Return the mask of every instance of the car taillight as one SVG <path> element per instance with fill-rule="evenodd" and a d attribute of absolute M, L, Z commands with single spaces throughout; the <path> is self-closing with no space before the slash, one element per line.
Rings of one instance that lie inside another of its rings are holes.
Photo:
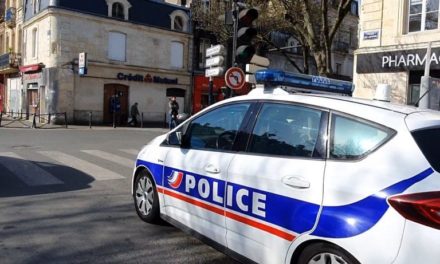
<path fill-rule="evenodd" d="M 388 199 L 389 204 L 395 209 L 404 217 L 415 222 L 438 229 L 440 229 L 440 192 L 427 192 L 423 193 L 419 193 L 402 195 L 395 196 Z"/>

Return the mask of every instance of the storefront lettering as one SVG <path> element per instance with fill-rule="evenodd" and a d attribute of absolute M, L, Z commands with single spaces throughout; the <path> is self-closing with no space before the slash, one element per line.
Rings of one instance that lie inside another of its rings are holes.
<path fill-rule="evenodd" d="M 130 74 L 118 73 L 117 75 L 117 79 L 120 80 L 132 81 L 139 82 L 153 83 L 168 84 L 178 84 L 178 80 L 177 78 L 173 79 L 167 78 L 165 77 L 153 76 L 149 74 L 144 75 L 136 74 Z"/>
<path fill-rule="evenodd" d="M 391 56 L 383 56 L 382 59 L 382 67 L 402 67 L 413 66 L 421 66 L 425 64 L 427 58 L 427 54 L 423 58 L 423 60 L 419 54 L 405 54 L 407 55 L 403 55 L 397 56 L 399 55 Z M 434 63 L 438 65 L 440 60 L 440 58 L 436 53 L 432 53 L 432 55 L 430 59 L 430 64 Z"/>

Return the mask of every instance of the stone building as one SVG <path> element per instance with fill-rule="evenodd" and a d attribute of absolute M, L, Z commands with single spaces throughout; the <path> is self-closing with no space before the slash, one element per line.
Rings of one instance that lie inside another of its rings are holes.
<path fill-rule="evenodd" d="M 391 88 L 391 102 L 406 104 L 415 104 L 420 96 L 420 83 L 421 77 L 424 73 L 425 64 L 427 60 L 426 55 L 428 43 L 432 41 L 432 55 L 430 59 L 431 77 L 440 78 L 440 52 L 439 1 L 435 0 L 362 0 L 360 22 L 360 43 L 359 48 L 355 53 L 355 69 L 354 82 L 356 87 L 354 96 L 373 99 L 378 84 L 388 84 Z"/>
<path fill-rule="evenodd" d="M 9 0 L 5 1 L 1 1 L 1 11 L 4 15 L 2 18 L 2 22 L 0 25 L 0 77 L 0 111 L 9 111 L 20 112 L 22 103 L 21 78 L 19 72 L 19 67 L 21 63 L 22 39 L 23 6 L 21 0 Z"/>
<path fill-rule="evenodd" d="M 137 101 L 139 105 L 139 111 L 144 113 L 144 121 L 161 122 L 166 118 L 168 109 L 168 96 L 177 96 L 182 110 L 189 107 L 191 90 L 191 45 L 192 38 L 189 20 L 189 12 L 186 8 L 157 1 L 129 0 L 26 0 L 24 7 L 23 40 L 23 65 L 21 69 L 23 85 L 23 101 L 28 102 L 35 97 L 37 101 L 36 108 L 32 109 L 25 105 L 21 106 L 24 110 L 42 113 L 57 113 L 66 112 L 69 122 L 81 123 L 88 120 L 90 111 L 95 122 L 112 123 L 114 111 L 118 122 L 123 123 L 127 122 L 130 106 Z M 86 60 L 79 60 L 79 53 L 86 54 Z"/>

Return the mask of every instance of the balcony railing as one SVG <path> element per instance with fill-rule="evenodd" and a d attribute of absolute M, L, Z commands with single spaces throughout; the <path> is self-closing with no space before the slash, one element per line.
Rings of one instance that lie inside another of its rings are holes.
<path fill-rule="evenodd" d="M 13 68 L 18 68 L 21 64 L 21 54 L 19 53 L 10 52 L 2 55 L 0 55 L 0 69 Z"/>
<path fill-rule="evenodd" d="M 11 7 L 6 10 L 5 21 L 6 25 L 11 28 L 14 27 L 15 27 L 16 21 L 16 8 L 12 7 Z"/>

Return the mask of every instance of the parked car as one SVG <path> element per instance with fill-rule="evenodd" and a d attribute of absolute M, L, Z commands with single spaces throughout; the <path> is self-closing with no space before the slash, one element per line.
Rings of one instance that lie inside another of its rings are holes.
<path fill-rule="evenodd" d="M 142 220 L 153 224 L 161 218 L 195 235 L 203 241 L 243 262 L 280 263 L 438 263 L 440 254 L 440 207 L 440 116 L 438 112 L 383 102 L 357 99 L 347 96 L 307 94 L 291 94 L 277 88 L 271 89 L 257 88 L 248 95 L 237 97 L 220 102 L 191 117 L 169 133 L 158 137 L 143 148 L 138 155 L 133 177 L 132 193 L 137 213 Z"/>

